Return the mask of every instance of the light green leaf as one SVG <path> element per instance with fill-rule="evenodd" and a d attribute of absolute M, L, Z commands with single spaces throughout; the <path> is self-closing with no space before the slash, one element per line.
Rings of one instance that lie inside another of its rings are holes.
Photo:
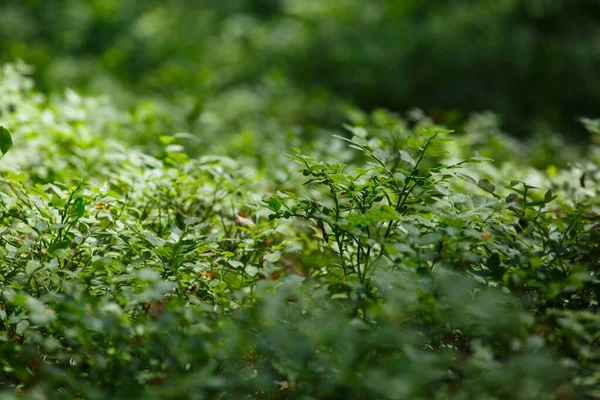
<path fill-rule="evenodd" d="M 373 222 L 384 222 L 392 220 L 401 220 L 402 218 L 400 214 L 392 207 L 384 205 L 378 209 L 369 211 L 367 215 L 369 220 Z"/>
<path fill-rule="evenodd" d="M 145 269 L 140 269 L 138 272 L 138 276 L 140 280 L 148 282 L 157 281 L 160 277 L 160 272 L 156 270 L 148 268 L 143 268 Z"/>
<path fill-rule="evenodd" d="M 420 149 L 421 149 L 420 145 L 417 140 L 416 140 L 411 136 L 409 136 L 407 140 L 407 145 L 409 148 Z"/>
<path fill-rule="evenodd" d="M 251 265 L 247 265 L 244 270 L 244 272 L 250 276 L 255 276 L 258 274 L 259 270 L 257 267 Z"/>
<path fill-rule="evenodd" d="M 383 162 L 384 162 L 388 159 L 389 155 L 388 152 L 378 148 L 373 151 L 373 157 Z"/>
<path fill-rule="evenodd" d="M 229 259 L 228 264 L 234 268 L 240 268 L 244 266 L 244 263 L 243 263 L 239 261 L 234 260 L 230 260 Z"/>
<path fill-rule="evenodd" d="M 399 151 L 401 159 L 406 162 L 413 166 L 417 165 L 416 164 L 416 161 L 412 158 L 408 152 L 404 150 L 401 150 Z"/>
<path fill-rule="evenodd" d="M 483 156 L 477 152 L 475 152 L 475 156 L 471 157 L 470 160 L 471 161 L 476 161 L 480 162 L 487 161 L 493 161 L 493 159 L 486 157 Z"/>
<path fill-rule="evenodd" d="M 281 253 L 280 251 L 276 251 L 270 254 L 266 254 L 264 257 L 264 260 L 270 262 L 270 263 L 274 263 L 278 261 L 281 257 Z"/>
<path fill-rule="evenodd" d="M 150 232 L 148 232 L 144 234 L 144 235 L 147 241 L 151 244 L 155 246 L 160 247 L 164 246 L 165 242 L 163 239 L 157 237 L 157 236 Z"/>
<path fill-rule="evenodd" d="M 34 273 L 41 267 L 41 263 L 39 261 L 35 260 L 29 260 L 27 263 L 25 268 L 26 272 L 27 275 L 30 276 Z"/>

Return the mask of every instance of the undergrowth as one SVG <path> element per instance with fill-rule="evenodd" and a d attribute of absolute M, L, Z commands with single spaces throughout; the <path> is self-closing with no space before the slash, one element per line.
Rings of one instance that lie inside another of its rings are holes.
<path fill-rule="evenodd" d="M 126 140 L 136 130 L 127 113 L 105 102 L 104 113 L 96 114 L 97 101 L 69 93 L 65 99 L 43 99 L 13 67 L 5 67 L 0 86 L 0 170 L 0 392 L 2 398 L 59 399 L 241 399 L 490 399 L 569 399 L 600 398 L 598 276 L 600 255 L 599 172 L 591 152 L 590 162 L 542 172 L 512 159 L 512 167 L 497 166 L 486 156 L 490 149 L 427 121 L 408 122 L 381 110 L 346 129 L 347 134 L 331 138 L 330 148 L 343 149 L 333 154 L 324 146 L 311 146 L 312 156 L 295 147 L 287 158 L 263 156 L 263 165 L 221 156 L 187 154 L 187 136 L 162 134 L 146 151 L 134 150 Z M 469 155 L 457 160 L 456 148 Z"/>

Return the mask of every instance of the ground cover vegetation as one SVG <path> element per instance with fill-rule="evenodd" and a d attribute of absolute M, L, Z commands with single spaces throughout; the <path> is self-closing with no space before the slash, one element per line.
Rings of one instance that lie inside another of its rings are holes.
<path fill-rule="evenodd" d="M 493 114 L 479 114 L 470 119 L 461 133 L 451 132 L 415 110 L 404 117 L 382 110 L 367 114 L 350 108 L 345 129 L 312 143 L 292 128 L 265 144 L 265 137 L 242 132 L 216 141 L 201 141 L 193 135 L 167 131 L 176 126 L 157 103 L 146 102 L 125 110 L 109 98 L 84 96 L 70 90 L 48 96 L 36 90 L 27 65 L 5 64 L 0 71 L 0 263 L 0 394 L 2 398 L 57 399 L 338 399 L 585 399 L 600 398 L 599 325 L 600 151 L 591 143 L 586 157 L 568 165 L 549 165 L 539 146 L 515 141 L 501 132 Z M 600 133 L 599 121 L 583 120 L 591 135 Z"/>
<path fill-rule="evenodd" d="M 349 0 L 162 1 L 108 0 L 25 0 L 0 3 L 0 399 L 600 399 L 600 284 L 600 121 L 598 117 L 598 3 L 572 0 L 443 1 Z"/>

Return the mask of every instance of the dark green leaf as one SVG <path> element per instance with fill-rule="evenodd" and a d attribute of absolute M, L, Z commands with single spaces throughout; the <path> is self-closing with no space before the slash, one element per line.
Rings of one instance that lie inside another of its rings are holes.
<path fill-rule="evenodd" d="M 49 246 L 47 250 L 49 252 L 48 253 L 52 254 L 58 250 L 68 248 L 71 243 L 71 241 L 58 241 Z"/>
<path fill-rule="evenodd" d="M 75 214 L 76 218 L 80 218 L 84 215 L 85 211 L 85 205 L 84 200 L 80 197 L 78 197 L 74 202 L 72 208 L 72 212 Z"/>
<path fill-rule="evenodd" d="M 13 145 L 12 138 L 10 133 L 5 127 L 1 126 L 0 127 L 0 150 L 2 154 L 6 154 L 10 149 Z"/>
<path fill-rule="evenodd" d="M 493 194 L 495 190 L 495 186 L 490 182 L 486 179 L 480 179 L 478 183 L 478 187 L 487 192 Z"/>
<path fill-rule="evenodd" d="M 505 269 L 501 265 L 500 258 L 498 254 L 494 252 L 488 259 L 486 263 L 486 267 L 490 270 L 491 276 L 494 280 L 499 281 L 502 279 L 505 272 Z"/>
<path fill-rule="evenodd" d="M 552 201 L 557 198 L 557 196 L 553 196 L 552 189 L 550 189 L 545 193 L 544 198 L 544 202 L 547 203 L 551 202 Z"/>

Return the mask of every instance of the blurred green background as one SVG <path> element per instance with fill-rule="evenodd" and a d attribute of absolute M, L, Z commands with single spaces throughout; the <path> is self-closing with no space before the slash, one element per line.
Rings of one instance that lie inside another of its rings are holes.
<path fill-rule="evenodd" d="M 5 0 L 0 3 L 0 62 L 8 62 L 20 59 L 36 67 L 35 79 L 43 90 L 51 92 L 69 87 L 89 93 L 110 94 L 125 105 L 142 98 L 165 99 L 179 115 L 173 129 L 207 130 L 217 114 L 222 129 L 240 129 L 251 120 L 269 130 L 269 126 L 303 126 L 303 135 L 310 135 L 311 127 L 336 127 L 345 120 L 348 104 L 368 111 L 380 107 L 402 113 L 418 106 L 437 122 L 458 128 L 470 113 L 489 110 L 499 114 L 502 128 L 516 136 L 530 136 L 537 130 L 561 133 L 570 140 L 586 139 L 586 132 L 577 119 L 597 116 L 600 97 L 600 1 L 594 0 L 401 0 L 166 0 Z"/>

